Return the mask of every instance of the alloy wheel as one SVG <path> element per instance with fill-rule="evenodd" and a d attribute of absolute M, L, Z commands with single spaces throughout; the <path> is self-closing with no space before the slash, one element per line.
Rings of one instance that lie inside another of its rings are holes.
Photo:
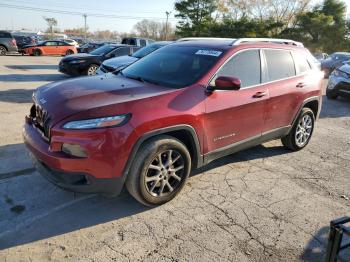
<path fill-rule="evenodd" d="M 185 165 L 183 156 L 176 150 L 167 150 L 163 152 L 158 154 L 151 162 L 147 170 L 144 180 L 148 193 L 155 197 L 159 197 L 169 195 L 178 188 L 181 184 L 185 174 Z"/>
<path fill-rule="evenodd" d="M 313 128 L 313 121 L 312 117 L 308 114 L 306 114 L 299 120 L 295 135 L 295 139 L 296 143 L 299 147 L 302 147 L 307 143 L 311 136 Z"/>
<path fill-rule="evenodd" d="M 7 50 L 6 49 L 5 47 L 0 46 L 0 55 L 6 55 Z"/>
<path fill-rule="evenodd" d="M 92 76 L 90 75 L 95 75 L 98 68 L 98 66 L 94 65 L 93 65 L 89 67 L 87 73 L 87 75 Z"/>

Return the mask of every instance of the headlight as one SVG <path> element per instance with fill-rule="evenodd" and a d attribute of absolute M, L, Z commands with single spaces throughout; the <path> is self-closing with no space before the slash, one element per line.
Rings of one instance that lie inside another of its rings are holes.
<path fill-rule="evenodd" d="M 347 78 L 348 76 L 348 74 L 344 72 L 337 69 L 335 70 L 334 70 L 332 74 L 334 75 L 334 76 Z"/>
<path fill-rule="evenodd" d="M 122 115 L 114 116 L 99 118 L 92 119 L 82 120 L 68 122 L 62 127 L 65 129 L 93 129 L 97 128 L 110 127 L 121 126 L 125 124 L 130 118 L 132 114 L 125 114 L 127 115 Z"/>
<path fill-rule="evenodd" d="M 71 64 L 78 64 L 83 63 L 86 61 L 84 60 L 74 60 L 69 63 Z"/>

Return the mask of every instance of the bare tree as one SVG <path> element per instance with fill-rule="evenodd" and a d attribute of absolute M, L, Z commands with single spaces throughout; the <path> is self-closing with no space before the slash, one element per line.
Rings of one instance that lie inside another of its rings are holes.
<path fill-rule="evenodd" d="M 165 40 L 166 36 L 166 32 L 168 34 L 168 38 L 170 39 L 174 37 L 174 30 L 169 22 L 167 25 L 165 22 L 159 22 L 152 20 L 145 19 L 135 24 L 134 29 L 138 35 L 144 37 L 153 39 L 158 40 Z"/>
<path fill-rule="evenodd" d="M 55 18 L 43 17 L 46 22 L 47 22 L 48 26 L 48 33 L 49 31 L 52 35 L 54 32 L 54 27 L 57 26 L 58 22 Z"/>
<path fill-rule="evenodd" d="M 305 11 L 309 7 L 311 0 L 220 0 L 219 6 L 222 12 L 223 13 L 228 12 L 233 18 L 238 19 L 245 17 L 262 20 L 270 18 L 277 22 L 281 22 L 287 25 L 293 24 L 296 14 Z"/>

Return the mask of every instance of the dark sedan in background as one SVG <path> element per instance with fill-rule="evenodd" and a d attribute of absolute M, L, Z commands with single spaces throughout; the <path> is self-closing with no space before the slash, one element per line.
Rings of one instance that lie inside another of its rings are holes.
<path fill-rule="evenodd" d="M 87 43 L 79 47 L 77 47 L 78 54 L 79 53 L 89 53 L 94 50 L 104 45 L 104 43 Z"/>
<path fill-rule="evenodd" d="M 84 53 L 73 55 L 68 56 L 62 59 L 59 64 L 59 71 L 66 74 L 75 76 L 78 75 L 95 75 L 97 70 L 102 63 L 104 61 L 111 58 L 134 54 L 132 53 L 140 48 L 128 45 L 118 44 L 107 44 L 100 47 L 89 53 Z"/>
<path fill-rule="evenodd" d="M 339 96 L 343 96 L 350 97 L 350 66 L 349 64 L 345 64 L 335 69 L 330 75 L 327 87 L 326 94 L 327 98 L 331 99 L 335 99 Z"/>
<path fill-rule="evenodd" d="M 125 67 L 158 49 L 171 43 L 173 43 L 170 41 L 161 41 L 163 42 L 158 42 L 154 43 L 142 48 L 133 54 L 132 55 L 124 56 L 119 57 L 106 60 L 102 64 L 99 68 L 96 73 L 98 74 L 102 74 L 112 72 Z"/>
<path fill-rule="evenodd" d="M 326 78 L 328 78 L 333 71 L 333 70 L 342 65 L 343 65 L 344 62 L 350 60 L 350 53 L 344 52 L 337 52 L 332 54 L 326 59 L 324 59 L 321 63 L 321 70 L 324 71 L 325 77 Z"/>

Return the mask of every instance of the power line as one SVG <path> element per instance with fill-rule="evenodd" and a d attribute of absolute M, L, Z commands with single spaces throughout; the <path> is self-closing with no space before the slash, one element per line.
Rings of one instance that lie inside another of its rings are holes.
<path fill-rule="evenodd" d="M 47 4 L 47 0 L 39 1 L 41 0 L 35 0 L 34 2 L 29 0 L 28 1 L 22 0 L 2 0 L 5 2 L 10 2 L 9 4 L 23 4 L 38 5 L 39 3 L 39 6 L 41 1 L 42 3 L 42 5 Z M 118 12 L 123 13 L 133 13 L 148 14 L 152 14 L 156 13 L 163 14 L 164 11 L 160 10 L 156 11 L 136 11 L 118 10 Z M 90 8 L 86 8 L 88 7 L 84 6 L 84 10 L 104 11 L 112 13 L 110 9 Z M 67 5 L 51 4 L 50 2 L 50 6 L 52 7 L 67 8 Z M 75 8 L 81 8 L 81 6 L 78 7 L 74 6 L 70 3 L 69 6 L 70 9 Z"/>
<path fill-rule="evenodd" d="M 2 4 L 1 2 L 0 7 L 2 7 L 31 11 L 35 11 L 51 13 L 60 14 L 71 15 L 82 16 L 85 14 L 90 17 L 102 18 L 119 19 L 159 19 L 163 20 L 167 19 L 163 17 L 153 17 L 133 16 L 128 16 L 112 15 L 108 14 L 90 13 L 84 13 L 72 11 L 68 11 L 55 9 L 50 9 L 34 7 L 27 6 L 23 6 L 8 4 Z"/>

